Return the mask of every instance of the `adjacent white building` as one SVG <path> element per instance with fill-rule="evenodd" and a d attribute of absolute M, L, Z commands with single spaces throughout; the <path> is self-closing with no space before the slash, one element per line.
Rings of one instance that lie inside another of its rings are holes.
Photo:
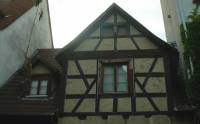
<path fill-rule="evenodd" d="M 0 75 L 0 86 L 5 83 L 8 79 L 15 71 L 21 67 L 24 61 L 24 55 L 27 50 L 28 44 L 30 44 L 28 50 L 28 55 L 30 55 L 38 48 L 53 48 L 53 44 L 52 37 L 50 21 L 48 5 L 48 1 L 46 0 L 42 0 L 42 2 L 37 6 L 35 6 L 35 0 L 17 0 L 13 1 L 9 0 L 3 0 L 1 1 L 0 2 L 0 10 L 1 14 L 0 23 Z"/>
<path fill-rule="evenodd" d="M 181 40 L 180 25 L 183 24 L 185 32 L 187 29 L 185 24 L 188 20 L 188 15 L 190 15 L 192 11 L 195 7 L 196 6 L 193 2 L 192 0 L 160 0 L 163 14 L 165 29 L 167 42 L 172 43 L 176 43 L 178 49 L 180 54 L 181 64 L 182 62 L 182 68 L 184 68 L 184 64 L 183 54 L 184 50 L 182 41 Z"/>

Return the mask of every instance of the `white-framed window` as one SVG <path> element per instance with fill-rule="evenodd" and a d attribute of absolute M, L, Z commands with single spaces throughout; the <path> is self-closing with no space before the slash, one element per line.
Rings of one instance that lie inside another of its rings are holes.
<path fill-rule="evenodd" d="M 30 94 L 28 95 L 48 95 L 48 80 L 32 80 L 30 86 Z"/>

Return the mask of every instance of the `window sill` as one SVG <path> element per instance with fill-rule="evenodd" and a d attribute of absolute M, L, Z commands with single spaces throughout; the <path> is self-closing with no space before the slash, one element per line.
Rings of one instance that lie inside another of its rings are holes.
<path fill-rule="evenodd" d="M 49 100 L 48 95 L 29 95 L 25 96 L 21 99 L 24 100 L 37 100 L 48 101 Z"/>

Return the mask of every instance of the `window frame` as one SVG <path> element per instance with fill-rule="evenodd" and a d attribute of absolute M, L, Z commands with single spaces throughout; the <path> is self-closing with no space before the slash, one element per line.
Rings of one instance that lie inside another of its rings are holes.
<path fill-rule="evenodd" d="M 27 91 L 29 91 L 27 95 L 25 96 L 28 97 L 37 97 L 35 98 L 40 97 L 48 97 L 50 92 L 50 83 L 51 85 L 50 80 L 50 76 L 47 74 L 39 74 L 35 75 L 32 75 L 31 79 L 29 83 L 29 90 Z M 47 89 L 46 94 L 40 94 L 41 84 L 42 81 L 47 81 Z M 37 81 L 38 83 L 37 90 L 37 94 L 31 94 L 31 86 L 33 81 Z"/>
<path fill-rule="evenodd" d="M 104 94 L 130 94 L 132 89 L 130 82 L 131 84 L 130 77 L 131 79 L 130 75 L 131 77 L 130 72 L 129 61 L 113 61 L 109 62 L 111 61 L 107 62 L 103 61 L 102 63 L 101 61 L 100 77 L 100 88 L 99 92 L 100 91 L 99 93 L 103 95 Z M 117 67 L 119 67 L 119 65 L 126 65 L 127 67 L 127 91 L 118 91 L 117 88 Z M 114 67 L 114 92 L 104 92 L 104 69 L 106 66 L 109 67 Z"/>

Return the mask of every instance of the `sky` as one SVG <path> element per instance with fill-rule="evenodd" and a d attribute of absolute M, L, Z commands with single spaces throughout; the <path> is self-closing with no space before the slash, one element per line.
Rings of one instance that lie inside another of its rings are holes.
<path fill-rule="evenodd" d="M 160 0 L 49 0 L 49 4 L 52 30 L 54 45 L 55 48 L 61 48 L 66 45 L 71 41 L 80 33 L 102 13 L 114 2 L 127 12 L 134 18 L 138 21 L 153 33 L 157 36 L 166 41 L 166 38 L 164 28 L 162 13 L 161 9 Z"/>

